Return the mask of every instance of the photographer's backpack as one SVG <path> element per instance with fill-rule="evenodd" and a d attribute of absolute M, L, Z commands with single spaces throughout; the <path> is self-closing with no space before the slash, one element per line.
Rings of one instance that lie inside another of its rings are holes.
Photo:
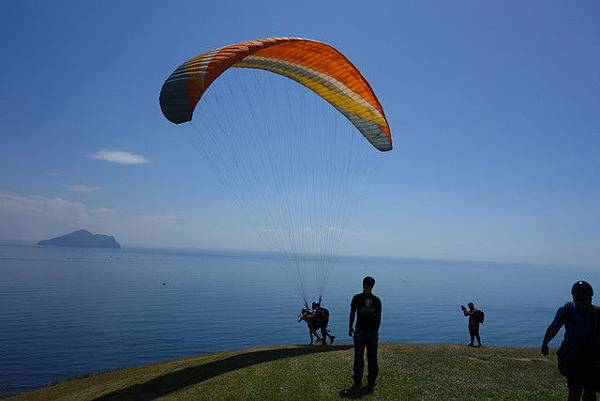
<path fill-rule="evenodd" d="M 477 310 L 476 313 L 476 319 L 478 323 L 483 324 L 485 319 L 485 313 L 481 310 Z"/>

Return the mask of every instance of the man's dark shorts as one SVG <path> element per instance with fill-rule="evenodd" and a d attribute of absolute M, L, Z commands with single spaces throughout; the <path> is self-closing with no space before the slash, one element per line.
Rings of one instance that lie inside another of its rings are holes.
<path fill-rule="evenodd" d="M 475 325 L 469 325 L 469 334 L 473 336 L 475 336 L 479 335 L 479 324 Z"/>
<path fill-rule="evenodd" d="M 559 372 L 566 378 L 568 387 L 571 388 L 582 386 L 587 389 L 592 389 L 596 391 L 600 391 L 600 362 L 592 360 L 581 360 L 583 359 L 587 359 L 570 354 L 568 349 L 563 345 L 557 352 Z"/>
<path fill-rule="evenodd" d="M 567 380 L 567 386 L 570 388 L 581 386 L 587 389 L 596 391 L 600 391 L 600 367 L 596 366 L 594 368 L 577 365 L 570 367 L 568 372 L 563 373 Z"/>

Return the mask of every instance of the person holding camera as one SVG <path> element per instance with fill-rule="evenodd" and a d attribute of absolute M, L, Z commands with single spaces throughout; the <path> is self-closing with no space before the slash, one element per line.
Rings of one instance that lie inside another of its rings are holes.
<path fill-rule="evenodd" d="M 484 319 L 484 315 L 483 311 L 476 309 L 473 303 L 469 301 L 468 305 L 468 309 L 463 305 L 461 305 L 461 308 L 465 317 L 468 317 L 468 329 L 470 337 L 470 342 L 469 346 L 474 347 L 474 340 L 476 339 L 478 343 L 478 347 L 482 346 L 479 332 L 480 324 L 483 324 Z"/>

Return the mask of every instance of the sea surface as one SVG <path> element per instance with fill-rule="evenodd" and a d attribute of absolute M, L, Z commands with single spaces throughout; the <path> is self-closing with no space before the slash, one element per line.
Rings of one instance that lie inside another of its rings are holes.
<path fill-rule="evenodd" d="M 308 342 L 306 326 L 296 320 L 302 302 L 290 283 L 267 254 L 240 252 L 152 250 L 106 250 L 0 245 L 0 398 L 44 385 L 70 376 L 206 353 L 274 344 L 295 344 Z M 362 277 L 368 274 L 376 278 L 375 292 L 383 301 L 383 314 L 380 337 L 383 342 L 444 343 L 466 344 L 468 340 L 466 322 L 459 305 L 472 301 L 486 312 L 486 320 L 481 332 L 484 345 L 538 347 L 547 326 L 552 320 L 557 308 L 568 300 L 571 283 L 583 278 L 600 288 L 600 269 L 487 262 L 343 257 L 337 263 L 325 292 L 324 305 L 331 311 L 331 331 L 342 341 L 350 341 L 347 333 L 349 302 L 352 295 L 360 291 Z"/>

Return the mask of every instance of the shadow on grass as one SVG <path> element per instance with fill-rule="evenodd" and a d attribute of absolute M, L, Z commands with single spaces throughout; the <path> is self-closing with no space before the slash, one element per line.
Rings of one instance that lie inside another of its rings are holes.
<path fill-rule="evenodd" d="M 359 388 L 353 386 L 346 389 L 344 389 L 339 392 L 339 396 L 342 398 L 351 399 L 359 399 L 367 395 L 373 394 L 375 388 L 367 386 Z"/>
<path fill-rule="evenodd" d="M 128 400 L 147 401 L 167 395 L 174 392 L 228 372 L 265 362 L 315 353 L 345 350 L 352 348 L 351 344 L 322 347 L 308 346 L 296 348 L 286 348 L 256 351 L 233 356 L 224 359 L 200 364 L 175 371 L 155 378 L 143 383 L 134 385 L 111 392 L 95 399 L 95 401 L 107 401 Z"/>

